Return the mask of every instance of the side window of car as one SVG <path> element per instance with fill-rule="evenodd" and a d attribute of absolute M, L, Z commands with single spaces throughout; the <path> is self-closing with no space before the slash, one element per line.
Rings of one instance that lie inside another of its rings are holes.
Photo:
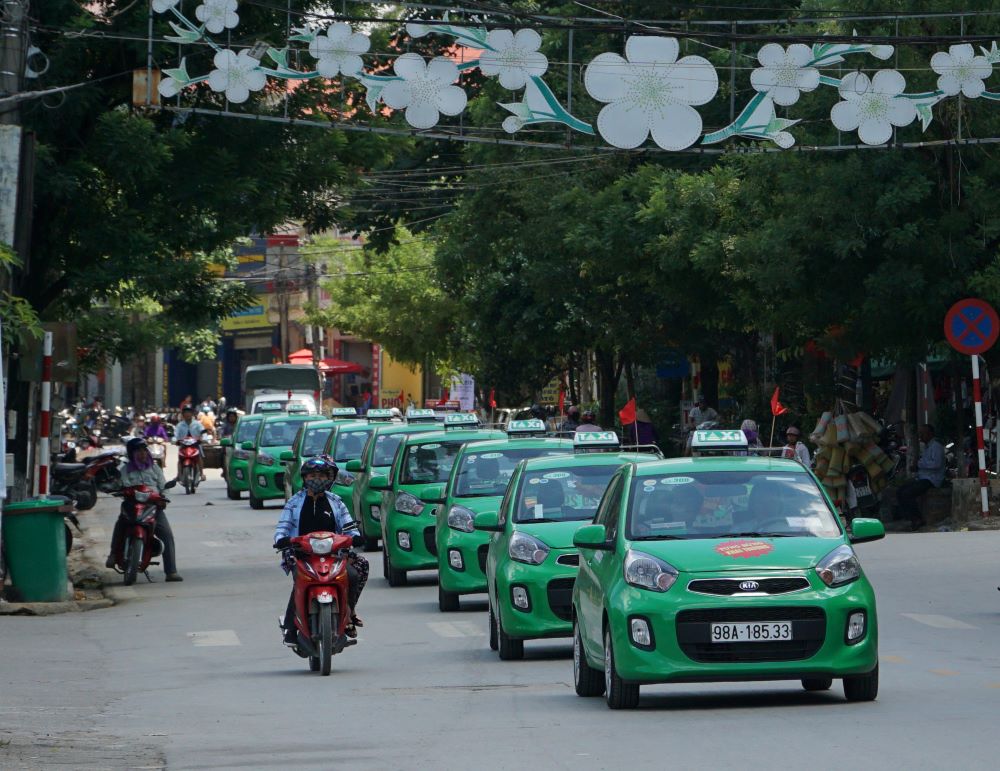
<path fill-rule="evenodd" d="M 515 496 L 515 491 L 518 486 L 519 480 L 521 475 L 519 470 L 516 468 L 509 481 L 504 495 L 501 501 L 498 513 L 498 523 L 501 527 L 505 527 L 508 515 L 508 511 L 512 500 Z"/>
<path fill-rule="evenodd" d="M 305 428 L 305 423 L 304 425 L 298 429 L 292 442 L 293 452 L 297 453 L 301 453 L 301 445 L 300 441 L 302 437 L 303 432 Z"/>
<path fill-rule="evenodd" d="M 624 472 L 619 472 L 612 480 L 603 496 L 595 514 L 594 523 L 604 525 L 608 541 L 613 540 L 616 536 L 618 528 L 618 513 L 620 509 L 620 499 L 624 484 Z"/>

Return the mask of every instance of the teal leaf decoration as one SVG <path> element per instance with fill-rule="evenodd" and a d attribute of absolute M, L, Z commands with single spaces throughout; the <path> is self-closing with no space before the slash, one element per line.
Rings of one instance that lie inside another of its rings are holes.
<path fill-rule="evenodd" d="M 915 107 L 922 124 L 922 130 L 925 132 L 932 122 L 933 118 L 932 104 L 921 103 L 917 103 Z"/>
<path fill-rule="evenodd" d="M 190 44 L 198 41 L 202 36 L 202 32 L 199 30 L 192 31 L 184 28 L 171 21 L 169 24 L 176 34 L 175 36 L 165 36 L 165 40 L 182 44 Z"/>
<path fill-rule="evenodd" d="M 995 40 L 992 44 L 990 49 L 986 49 L 985 47 L 981 47 L 981 50 L 984 56 L 990 64 L 995 64 L 1000 63 L 1000 51 Z"/>
<path fill-rule="evenodd" d="M 283 49 L 279 50 L 271 47 L 267 48 L 267 55 L 282 69 L 287 69 L 287 49 Z"/>
<path fill-rule="evenodd" d="M 186 58 L 182 58 L 179 67 L 172 69 L 163 70 L 163 74 L 172 78 L 180 84 L 182 85 L 186 85 L 192 81 L 186 69 Z"/>

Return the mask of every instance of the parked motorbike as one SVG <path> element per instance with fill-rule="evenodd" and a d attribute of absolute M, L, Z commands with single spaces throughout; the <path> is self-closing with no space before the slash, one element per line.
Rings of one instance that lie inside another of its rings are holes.
<path fill-rule="evenodd" d="M 112 553 L 116 570 L 123 573 L 125 586 L 132 585 L 141 571 L 151 583 L 148 567 L 155 564 L 152 559 L 162 554 L 164 544 L 154 535 L 157 513 L 170 501 L 153 487 L 139 485 L 127 487 L 113 495 L 123 498 L 118 520 L 123 523 L 118 539 L 112 541 Z M 170 488 L 177 483 L 173 480 L 164 487 Z"/>
<path fill-rule="evenodd" d="M 65 496 L 73 500 L 78 510 L 88 510 L 95 505 L 98 491 L 109 493 L 119 488 L 120 476 L 118 469 L 121 454 L 117 451 L 109 451 L 89 458 L 82 462 L 56 462 L 51 468 L 51 494 Z"/>
<path fill-rule="evenodd" d="M 200 445 L 199 439 L 188 436 L 178 441 L 178 465 L 179 471 L 177 476 L 178 482 L 184 487 L 186 494 L 194 494 L 200 481 L 201 473 L 199 469 Z"/>
<path fill-rule="evenodd" d="M 294 573 L 294 595 L 295 621 L 298 637 L 297 643 L 293 650 L 302 657 L 308 657 L 311 671 L 318 671 L 324 676 L 330 674 L 332 657 L 358 641 L 346 636 L 346 629 L 350 622 L 350 608 L 348 602 L 348 579 L 347 566 L 352 547 L 364 544 L 363 536 L 353 537 L 324 531 L 288 538 L 287 545 L 280 542 L 274 547 L 284 549 L 286 569 Z M 284 634 L 283 619 L 279 619 L 279 626 Z"/>

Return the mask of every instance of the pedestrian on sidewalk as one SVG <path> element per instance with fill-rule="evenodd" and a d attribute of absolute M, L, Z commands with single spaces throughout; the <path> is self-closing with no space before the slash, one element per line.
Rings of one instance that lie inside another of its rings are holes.
<path fill-rule="evenodd" d="M 920 427 L 919 434 L 920 441 L 925 445 L 916 464 L 911 465 L 911 472 L 916 472 L 916 477 L 903 484 L 896 493 L 901 515 L 909 519 L 914 532 L 927 524 L 920 512 L 918 500 L 933 488 L 940 488 L 943 483 L 945 475 L 945 462 L 943 445 L 935 438 L 933 427 L 925 424 Z"/>

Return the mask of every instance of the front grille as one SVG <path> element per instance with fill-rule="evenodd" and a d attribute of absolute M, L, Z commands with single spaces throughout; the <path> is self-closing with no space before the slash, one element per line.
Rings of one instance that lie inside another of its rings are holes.
<path fill-rule="evenodd" d="M 284 485 L 284 473 L 279 472 L 275 476 L 275 486 L 279 489 L 283 489 Z"/>
<path fill-rule="evenodd" d="M 549 582 L 547 588 L 547 597 L 549 605 L 554 615 L 561 619 L 568 621 L 572 619 L 572 593 L 575 579 L 556 579 Z"/>
<path fill-rule="evenodd" d="M 750 593 L 780 594 L 809 589 L 809 580 L 803 577 L 776 577 L 774 578 L 748 579 L 735 578 L 731 579 L 698 579 L 690 581 L 687 589 L 692 592 L 714 595 L 738 595 L 746 593 L 740 586 L 748 580 L 753 580 L 759 587 Z"/>
<path fill-rule="evenodd" d="M 436 526 L 431 526 L 424 529 L 423 534 L 425 547 L 430 554 L 437 557 L 436 530 Z"/>
<path fill-rule="evenodd" d="M 571 554 L 566 554 L 560 555 L 557 559 L 557 564 L 571 566 L 579 566 L 579 553 L 573 553 Z"/>
<path fill-rule="evenodd" d="M 826 615 L 821 607 L 741 607 L 682 611 L 675 617 L 678 642 L 683 652 L 694 661 L 710 663 L 746 663 L 802 660 L 811 657 L 820 649 L 826 637 Z M 751 622 L 756 621 L 793 621 L 792 641 L 714 643 L 710 641 L 710 624 L 724 622 Z"/>
<path fill-rule="evenodd" d="M 477 552 L 478 564 L 483 573 L 486 573 L 487 558 L 489 547 L 488 543 L 478 546 Z"/>

